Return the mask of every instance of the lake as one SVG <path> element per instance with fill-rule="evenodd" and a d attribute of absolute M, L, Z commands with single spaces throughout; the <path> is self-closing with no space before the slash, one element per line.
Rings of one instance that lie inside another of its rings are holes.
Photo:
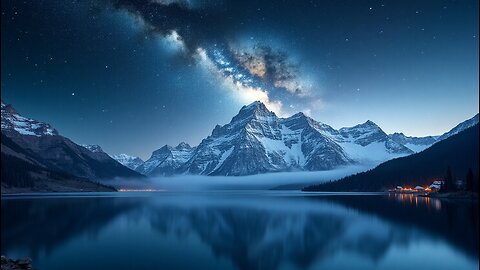
<path fill-rule="evenodd" d="M 479 269 L 479 231 L 478 204 L 464 201 L 448 201 L 404 195 L 366 194 L 346 193 L 340 194 L 275 191 L 215 191 L 186 193 L 164 192 L 135 192 L 76 194 L 62 194 L 2 197 L 1 214 L 1 253 L 11 258 L 32 257 L 34 267 L 41 270 L 74 269 L 337 269 Z"/>

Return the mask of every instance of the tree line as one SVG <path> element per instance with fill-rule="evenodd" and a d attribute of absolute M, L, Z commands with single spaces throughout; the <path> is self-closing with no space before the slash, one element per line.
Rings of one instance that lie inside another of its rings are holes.
<path fill-rule="evenodd" d="M 465 175 L 465 178 L 458 181 L 454 176 L 452 172 L 451 167 L 449 166 L 446 173 L 445 179 L 442 183 L 439 192 L 455 192 L 459 191 L 474 192 L 479 193 L 479 189 L 480 187 L 479 182 L 480 182 L 479 178 L 480 176 L 478 172 L 476 181 L 475 178 L 474 173 L 472 169 L 473 168 L 469 168 Z"/>

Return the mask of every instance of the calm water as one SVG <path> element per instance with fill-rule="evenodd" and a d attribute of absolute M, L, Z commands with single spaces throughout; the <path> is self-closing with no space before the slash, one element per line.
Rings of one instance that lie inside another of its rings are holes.
<path fill-rule="evenodd" d="M 14 258 L 27 256 L 33 258 L 34 266 L 42 270 L 69 269 L 437 269 L 478 269 L 479 229 L 478 205 L 466 202 L 448 202 L 408 196 L 370 195 L 323 195 L 307 196 L 297 193 L 275 192 L 217 192 L 188 194 L 159 192 L 146 193 L 97 194 L 93 196 L 63 196 L 2 198 L 1 213 L 1 253 Z"/>

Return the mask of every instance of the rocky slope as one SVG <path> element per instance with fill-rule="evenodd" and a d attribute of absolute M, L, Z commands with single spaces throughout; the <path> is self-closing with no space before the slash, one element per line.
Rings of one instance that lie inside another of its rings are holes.
<path fill-rule="evenodd" d="M 144 163 L 144 161 L 138 157 L 131 156 L 126 154 L 113 154 L 115 155 L 110 155 L 111 157 L 121 164 L 133 170 L 134 170 L 140 166 Z"/>
<path fill-rule="evenodd" d="M 142 174 L 149 175 L 171 175 L 175 174 L 179 167 L 190 159 L 195 149 L 186 143 L 183 142 L 175 147 L 170 146 L 166 145 L 159 149 L 153 152 L 150 158 L 142 164 L 135 169 Z"/>
<path fill-rule="evenodd" d="M 439 136 L 414 137 L 404 135 L 403 133 L 395 133 L 389 135 L 391 139 L 401 144 L 414 151 L 414 152 L 418 152 L 422 151 L 431 146 L 435 143 L 441 141 L 450 137 L 479 123 L 479 114 L 476 114 L 475 116 L 459 124 L 453 128 L 449 131 Z"/>
<path fill-rule="evenodd" d="M 171 153 L 174 148 L 166 145 L 153 153 L 151 158 L 136 170 L 147 175 L 164 174 L 241 175 L 247 175 L 270 172 L 304 170 L 314 171 L 319 170 L 328 170 L 361 162 L 379 163 L 387 159 L 410 154 L 414 152 L 393 140 L 371 121 L 353 127 L 336 130 L 325 124 L 314 120 L 300 112 L 288 118 L 280 118 L 266 108 L 262 102 L 255 102 L 247 106 L 242 107 L 238 114 L 227 124 L 223 126 L 217 125 L 210 136 L 204 139 L 197 147 L 180 150 L 182 158 L 178 159 Z"/>
<path fill-rule="evenodd" d="M 142 177 L 142 175 L 122 165 L 110 157 L 102 151 L 93 152 L 90 150 L 73 142 L 69 139 L 60 135 L 55 129 L 48 124 L 32 119 L 21 116 L 11 105 L 7 105 L 2 102 L 1 107 L 1 130 L 2 134 L 11 139 L 14 143 L 34 156 L 44 164 L 49 170 L 64 172 L 77 177 L 95 180 L 109 179 L 117 177 Z"/>
<path fill-rule="evenodd" d="M 91 181 L 88 179 L 75 176 L 63 171 L 56 170 L 49 167 L 47 162 L 28 149 L 24 149 L 18 145 L 5 135 L 1 134 L 1 193 L 49 192 L 95 191 L 115 191 L 114 188 Z"/>

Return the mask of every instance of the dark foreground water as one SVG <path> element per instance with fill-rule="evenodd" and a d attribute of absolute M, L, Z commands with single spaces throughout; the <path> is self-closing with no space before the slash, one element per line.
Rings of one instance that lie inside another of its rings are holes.
<path fill-rule="evenodd" d="M 68 269 L 281 269 L 478 269 L 479 228 L 478 205 L 467 202 L 449 202 L 409 196 L 369 195 L 304 195 L 297 193 L 273 192 L 216 192 L 192 194 L 157 192 L 153 193 L 131 193 L 83 195 L 2 198 L 1 213 L 1 253 L 14 258 L 27 256 L 32 258 L 36 268 L 45 270 Z"/>

